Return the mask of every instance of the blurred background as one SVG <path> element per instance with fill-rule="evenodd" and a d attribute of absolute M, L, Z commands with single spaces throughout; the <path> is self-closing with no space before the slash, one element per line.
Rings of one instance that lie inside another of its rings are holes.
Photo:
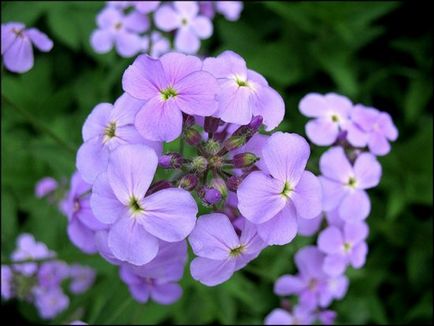
<path fill-rule="evenodd" d="M 214 35 L 202 44 L 200 55 L 216 55 L 227 49 L 237 52 L 245 58 L 249 67 L 264 75 L 272 86 L 283 96 L 286 106 L 286 117 L 279 129 L 304 135 L 305 118 L 298 112 L 298 101 L 308 92 L 340 92 L 357 103 L 362 103 L 390 113 L 400 133 L 388 156 L 379 158 L 384 172 L 381 184 L 370 192 L 372 211 L 368 221 L 371 230 L 368 242 L 370 250 L 365 268 L 349 271 L 350 285 L 347 296 L 330 307 L 338 312 L 337 323 L 407 324 L 411 323 L 432 324 L 432 232 L 433 163 L 432 78 L 432 24 L 428 6 L 421 3 L 376 1 L 372 2 L 247 2 L 238 22 L 230 22 L 219 16 L 214 21 Z M 273 293 L 273 282 L 279 275 L 296 272 L 292 258 L 297 249 L 315 239 L 298 237 L 285 247 L 269 247 L 244 270 L 222 285 L 210 289 L 193 281 L 187 269 L 181 284 L 185 290 L 182 299 L 170 307 L 150 303 L 142 305 L 132 300 L 125 285 L 119 279 L 116 268 L 97 256 L 86 256 L 73 247 L 66 236 L 66 218 L 47 202 L 34 198 L 34 184 L 46 175 L 67 181 L 74 170 L 75 157 L 66 147 L 78 148 L 81 143 L 81 127 L 86 117 L 95 105 L 101 102 L 113 102 L 121 93 L 121 75 L 134 58 L 122 59 L 113 52 L 105 55 L 96 55 L 89 45 L 90 32 L 96 28 L 95 16 L 105 3 L 103 2 L 1 2 L 2 22 L 19 21 L 44 31 L 54 42 L 54 49 L 46 55 L 36 51 L 35 65 L 30 72 L 18 76 L 2 70 L 1 150 L 1 257 L 8 257 L 20 232 L 31 232 L 68 262 L 77 262 L 94 267 L 99 272 L 96 284 L 85 294 L 72 297 L 71 306 L 54 321 L 81 319 L 89 323 L 167 323 L 190 324 L 218 323 L 225 324 L 261 324 L 265 316 L 280 303 Z M 21 323 L 25 320 L 40 322 L 33 306 L 21 302 L 2 303 L 2 315 Z M 318 173 L 318 157 L 324 149 L 313 147 L 310 169 Z M 53 133 L 62 140 L 57 143 L 49 133 Z"/>

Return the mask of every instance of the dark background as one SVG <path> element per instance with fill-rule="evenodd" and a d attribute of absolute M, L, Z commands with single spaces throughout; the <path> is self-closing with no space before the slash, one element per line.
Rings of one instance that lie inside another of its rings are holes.
<path fill-rule="evenodd" d="M 370 250 L 366 266 L 360 270 L 348 270 L 351 283 L 346 298 L 331 305 L 338 313 L 337 323 L 374 323 L 379 324 L 432 323 L 432 145 L 433 141 L 432 98 L 432 21 L 429 8 L 421 2 L 344 2 L 247 3 L 238 22 L 229 22 L 219 15 L 214 21 L 214 36 L 202 44 L 201 55 L 216 55 L 227 48 L 237 52 L 245 58 L 249 67 L 264 75 L 272 86 L 283 96 L 286 104 L 286 117 L 279 129 L 303 134 L 307 119 L 298 112 L 298 101 L 308 92 L 339 92 L 349 97 L 356 103 L 363 103 L 390 113 L 401 134 L 389 155 L 380 158 L 384 173 L 381 184 L 370 192 L 372 211 L 368 221 L 371 231 L 368 241 Z M 17 75 L 2 71 L 1 146 L 1 246 L 2 260 L 14 249 L 16 236 L 22 232 L 31 232 L 68 262 L 79 262 L 95 267 L 99 273 L 96 284 L 86 294 L 72 297 L 70 308 L 55 320 L 62 323 L 77 319 L 91 323 L 189 323 L 260 324 L 268 313 L 280 303 L 272 291 L 274 279 L 283 274 L 296 272 L 291 258 L 297 249 L 315 239 L 297 237 L 295 241 L 285 247 L 269 247 L 244 270 L 223 285 L 208 288 L 192 280 L 187 268 L 183 280 L 184 296 L 173 306 L 162 306 L 152 303 L 141 305 L 131 300 L 125 285 L 118 278 L 116 268 L 96 256 L 87 256 L 72 247 L 66 235 L 66 218 L 45 201 L 34 198 L 33 191 L 35 182 L 47 174 L 66 181 L 74 170 L 75 155 L 66 148 L 77 149 L 81 142 L 81 125 L 96 103 L 115 100 L 121 93 L 121 75 L 134 58 L 122 59 L 115 54 L 97 55 L 90 49 L 89 36 L 95 25 L 95 17 L 103 2 L 2 2 L 2 22 L 19 21 L 40 28 L 54 40 L 52 52 L 42 54 L 36 51 L 34 68 L 26 74 Z M 13 301 L 2 305 L 2 319 L 39 321 L 33 306 Z M 317 173 L 318 157 L 324 148 L 313 147 L 309 168 Z M 58 136 L 63 141 L 55 141 L 49 132 Z"/>

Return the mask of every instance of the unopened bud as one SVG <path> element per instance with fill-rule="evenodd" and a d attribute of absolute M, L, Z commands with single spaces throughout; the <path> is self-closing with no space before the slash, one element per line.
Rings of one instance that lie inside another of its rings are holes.
<path fill-rule="evenodd" d="M 227 151 L 231 151 L 238 148 L 242 146 L 246 143 L 246 136 L 244 135 L 234 135 L 224 141 L 224 146 Z"/>
<path fill-rule="evenodd" d="M 216 177 L 218 178 L 213 178 L 210 182 L 210 186 L 215 189 L 219 191 L 223 198 L 226 198 L 228 193 L 228 189 L 226 184 L 224 180 L 222 178 Z"/>
<path fill-rule="evenodd" d="M 198 156 L 194 158 L 193 158 L 190 164 L 190 169 L 195 172 L 199 173 L 199 174 L 204 172 L 207 168 L 208 164 L 207 160 L 203 157 L 202 156 Z"/>
<path fill-rule="evenodd" d="M 260 115 L 256 116 L 254 116 L 251 121 L 248 125 L 248 127 L 254 132 L 252 133 L 256 133 L 259 129 L 263 122 L 263 117 Z"/>
<path fill-rule="evenodd" d="M 190 191 L 194 189 L 198 183 L 198 178 L 196 175 L 192 174 L 188 174 L 184 176 L 179 180 L 178 187 L 182 188 L 188 191 Z"/>
<path fill-rule="evenodd" d="M 203 203 L 207 206 L 217 204 L 222 198 L 222 197 L 221 193 L 217 190 L 213 188 L 202 188 L 198 193 Z"/>
<path fill-rule="evenodd" d="M 169 181 L 165 180 L 161 180 L 156 182 L 152 185 L 151 185 L 146 193 L 146 195 L 150 195 L 154 193 L 164 189 L 171 188 L 172 186 L 172 185 Z"/>
<path fill-rule="evenodd" d="M 175 169 L 179 168 L 183 165 L 184 161 L 183 157 L 178 153 L 169 153 L 162 155 L 159 159 L 159 163 L 160 167 L 167 169 Z"/>
<path fill-rule="evenodd" d="M 202 138 L 200 134 L 196 129 L 192 128 L 189 128 L 185 130 L 184 135 L 186 142 L 191 145 L 194 146 L 198 145 L 201 142 Z"/>
<path fill-rule="evenodd" d="M 219 142 L 213 139 L 209 139 L 204 145 L 204 149 L 206 153 L 210 156 L 216 155 L 219 151 L 221 148 L 221 146 Z"/>
<path fill-rule="evenodd" d="M 241 177 L 237 176 L 232 176 L 228 178 L 226 182 L 227 186 L 230 191 L 236 192 L 243 179 Z"/>
<path fill-rule="evenodd" d="M 250 152 L 246 152 L 244 153 L 236 154 L 233 158 L 233 164 L 235 168 L 243 168 L 248 167 L 256 163 L 259 159 L 256 155 Z"/>
<path fill-rule="evenodd" d="M 214 133 L 217 131 L 220 121 L 220 119 L 219 118 L 211 117 L 205 117 L 204 124 L 204 130 L 209 133 Z"/>
<path fill-rule="evenodd" d="M 195 124 L 195 118 L 193 116 L 185 114 L 183 114 L 183 124 L 184 128 L 189 128 Z"/>

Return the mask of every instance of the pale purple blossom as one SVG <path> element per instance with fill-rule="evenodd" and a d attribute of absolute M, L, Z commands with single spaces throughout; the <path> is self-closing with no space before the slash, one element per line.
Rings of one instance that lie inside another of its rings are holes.
<path fill-rule="evenodd" d="M 311 236 L 315 234 L 320 229 L 321 223 L 323 220 L 323 213 L 320 213 L 318 216 L 312 219 L 308 219 L 297 216 L 298 234 L 302 235 L 303 236 Z"/>
<path fill-rule="evenodd" d="M 267 167 L 267 174 L 263 171 L 255 171 L 249 174 L 240 185 L 237 192 L 239 202 L 238 207 L 242 215 L 251 222 L 257 224 L 258 234 L 269 245 L 281 245 L 289 243 L 295 236 L 297 232 L 297 216 L 309 219 L 317 217 L 321 211 L 321 186 L 317 177 L 305 170 L 310 153 L 309 146 L 304 138 L 295 134 L 278 132 L 270 136 L 262 151 L 261 159 Z"/>
<path fill-rule="evenodd" d="M 365 241 L 368 235 L 368 228 L 365 222 L 358 222 L 356 223 L 346 223 L 342 229 L 333 226 L 329 226 L 321 232 L 318 238 L 318 248 L 327 255 L 324 261 L 323 269 L 327 274 L 335 276 L 340 275 L 344 272 L 348 265 L 350 265 L 355 268 L 361 268 L 365 263 L 368 248 Z"/>
<path fill-rule="evenodd" d="M 120 269 L 120 274 L 121 278 L 128 286 L 130 293 L 137 302 L 144 303 L 151 299 L 160 304 L 171 304 L 178 300 L 182 294 L 182 288 L 177 283 L 182 277 L 187 257 L 187 246 L 186 241 L 171 243 L 161 241 L 158 255 L 152 261 L 142 266 L 136 266 L 128 264 L 123 264 Z"/>
<path fill-rule="evenodd" d="M 69 266 L 69 274 L 71 281 L 69 288 L 72 293 L 77 294 L 83 293 L 87 291 L 93 284 L 96 276 L 96 273 L 94 269 L 89 267 L 78 264 L 74 264 Z"/>
<path fill-rule="evenodd" d="M 220 213 L 214 213 L 212 214 L 202 215 L 198 220 L 195 228 L 188 238 L 193 251 L 198 256 L 191 263 L 190 270 L 193 278 L 208 286 L 213 286 L 225 282 L 232 276 L 234 272 L 243 268 L 249 262 L 257 257 L 265 245 L 257 234 L 255 226 L 245 219 L 240 236 L 238 236 L 228 217 Z"/>
<path fill-rule="evenodd" d="M 133 11 L 128 14 L 124 14 L 122 10 L 117 9 L 112 6 L 108 6 L 99 13 L 96 20 L 98 28 L 91 35 L 90 41 L 93 48 L 97 53 L 107 53 L 115 46 L 117 53 L 123 57 L 130 57 L 136 55 L 142 48 L 142 41 L 139 34 L 149 29 L 150 24 L 148 18 L 138 11 Z"/>
<path fill-rule="evenodd" d="M 243 5 L 242 1 L 214 1 L 215 7 L 216 7 L 216 11 L 222 14 L 227 20 L 231 21 L 235 21 L 239 19 L 241 12 L 243 9 Z"/>
<path fill-rule="evenodd" d="M 57 189 L 58 185 L 57 181 L 54 178 L 50 177 L 44 177 L 38 181 L 35 187 L 35 193 L 36 197 L 41 198 L 47 196 L 53 192 Z"/>
<path fill-rule="evenodd" d="M 108 164 L 110 153 L 119 146 L 125 144 L 144 144 L 150 146 L 156 151 L 157 155 L 161 154 L 162 147 L 161 143 L 146 140 L 139 134 L 134 126 L 134 122 L 136 114 L 145 103 L 136 99 L 125 93 L 117 99 L 114 105 L 107 103 L 102 103 L 97 105 L 86 119 L 82 129 L 82 134 L 84 142 L 80 147 L 77 153 L 76 164 L 78 170 L 86 182 L 92 184 L 99 174 L 106 171 Z"/>
<path fill-rule="evenodd" d="M 1 265 L 1 297 L 7 300 L 11 298 L 12 298 L 13 294 L 12 289 L 13 273 L 10 267 L 5 265 Z"/>
<path fill-rule="evenodd" d="M 150 49 L 149 53 L 151 57 L 157 58 L 170 51 L 171 48 L 169 40 L 160 33 L 156 31 L 155 31 L 151 33 L 149 40 L 149 45 Z"/>
<path fill-rule="evenodd" d="M 217 108 L 216 94 L 218 90 L 217 80 L 209 73 L 202 70 L 202 63 L 199 58 L 177 53 L 169 53 L 164 55 L 159 59 L 154 59 L 147 55 L 140 55 L 125 72 L 123 76 L 123 89 L 130 95 L 140 100 L 146 101 L 136 116 L 135 125 L 140 134 L 146 139 L 157 141 L 171 141 L 175 139 L 181 134 L 183 121 L 182 113 L 206 116 L 212 115 Z"/>
<path fill-rule="evenodd" d="M 41 264 L 37 272 L 38 286 L 45 288 L 53 288 L 61 286 L 62 281 L 69 277 L 69 268 L 67 264 L 61 261 L 48 261 L 42 264 Z"/>
<path fill-rule="evenodd" d="M 320 163 L 320 169 L 323 176 L 320 176 L 323 192 L 323 202 L 324 210 L 327 211 L 338 209 L 339 216 L 346 221 L 357 221 L 365 219 L 369 214 L 371 207 L 369 198 L 365 190 L 377 186 L 380 181 L 382 171 L 381 166 L 374 156 L 369 153 L 363 153 L 358 156 L 352 165 L 348 159 L 342 147 L 333 147 L 327 151 L 321 156 Z"/>
<path fill-rule="evenodd" d="M 153 179 L 158 163 L 158 158 L 153 149 L 144 145 L 121 145 L 111 154 L 107 172 L 100 174 L 93 186 L 91 198 L 91 206 L 95 215 L 102 223 L 109 224 L 108 241 L 108 246 L 117 259 L 136 265 L 142 265 L 150 261 L 157 255 L 159 246 L 159 239 L 169 242 L 176 242 L 185 239 L 190 233 L 195 225 L 197 210 L 197 206 L 192 196 L 186 190 L 174 188 L 163 189 L 145 197 L 147 191 Z"/>
<path fill-rule="evenodd" d="M 390 152 L 391 147 L 389 143 L 391 141 L 395 141 L 398 136 L 398 131 L 392 120 L 391 116 L 387 113 L 383 112 L 371 107 L 366 107 L 360 104 L 357 104 L 352 111 L 351 116 L 352 123 L 354 124 L 352 128 L 348 130 L 348 134 L 347 136 L 349 143 L 354 146 L 361 147 L 367 146 L 372 154 L 380 156 L 385 155 Z"/>
<path fill-rule="evenodd" d="M 348 123 L 353 105 L 349 99 L 341 95 L 330 93 L 323 95 L 316 93 L 310 93 L 303 97 L 300 102 L 299 107 L 300 112 L 306 116 L 314 119 L 310 121 L 306 124 L 305 130 L 308 137 L 314 144 L 321 146 L 326 146 L 331 145 L 337 140 L 340 133 L 344 130 Z"/>
<path fill-rule="evenodd" d="M 158 7 L 159 6 L 161 1 L 132 1 L 137 11 L 143 14 L 148 14 L 155 11 Z"/>
<path fill-rule="evenodd" d="M 168 32 L 176 30 L 174 43 L 175 49 L 185 53 L 196 53 L 200 47 L 200 40 L 209 38 L 213 32 L 213 28 L 211 20 L 207 17 L 199 14 L 199 6 L 198 2 L 190 1 L 174 1 L 173 3 L 161 6 L 155 13 L 154 17 L 156 26 L 163 31 Z"/>
<path fill-rule="evenodd" d="M 12 252 L 11 257 L 12 261 L 37 260 L 54 257 L 55 253 L 49 250 L 45 244 L 41 242 L 37 242 L 32 235 L 27 233 L 22 233 L 17 239 L 17 248 Z M 30 262 L 26 263 L 23 263 L 12 265 L 13 270 L 21 273 L 27 276 L 30 276 L 36 272 L 38 267 L 37 263 Z"/>
<path fill-rule="evenodd" d="M 47 35 L 35 28 L 28 28 L 27 30 L 23 23 L 15 22 L 10 22 L 1 25 L 1 53 L 3 58 L 3 62 L 6 68 L 10 71 L 18 73 L 23 73 L 29 71 L 33 66 L 34 61 L 32 45 L 33 45 L 41 51 L 48 52 L 52 49 L 53 43 L 51 39 L 49 39 Z"/>
<path fill-rule="evenodd" d="M 276 308 L 266 316 L 264 323 L 266 325 L 311 325 L 315 320 L 315 315 L 312 311 L 301 306 L 295 306 L 291 314 L 289 311 L 280 308 Z"/>
<path fill-rule="evenodd" d="M 41 287 L 37 287 L 33 289 L 35 301 L 35 305 L 40 315 L 44 319 L 51 319 L 66 309 L 69 305 L 69 298 L 65 295 L 60 287 L 48 288 Z"/>
<path fill-rule="evenodd" d="M 258 115 L 262 116 L 267 132 L 276 128 L 283 119 L 285 111 L 283 99 L 275 90 L 270 87 L 264 77 L 254 71 L 247 68 L 245 60 L 237 54 L 231 51 L 225 51 L 215 58 L 208 58 L 204 59 L 203 70 L 208 71 L 216 77 L 220 86 L 220 91 L 217 96 L 218 102 L 218 109 L 214 116 L 221 118 L 223 121 L 243 125 L 247 124 L 251 121 L 252 117 Z"/>

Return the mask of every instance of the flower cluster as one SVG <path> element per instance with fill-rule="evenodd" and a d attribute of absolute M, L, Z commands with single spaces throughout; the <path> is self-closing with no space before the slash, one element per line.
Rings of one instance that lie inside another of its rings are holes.
<path fill-rule="evenodd" d="M 32 44 L 41 51 L 48 52 L 53 48 L 53 42 L 49 39 L 47 35 L 35 28 L 27 28 L 23 23 L 17 22 L 10 22 L 1 25 L 1 53 L 4 65 L 8 71 L 19 73 L 24 73 L 30 70 L 33 66 L 34 61 Z"/>
<path fill-rule="evenodd" d="M 197 53 L 200 47 L 201 40 L 211 37 L 213 30 L 212 20 L 216 13 L 221 13 L 227 19 L 233 21 L 238 19 L 243 7 L 242 2 L 238 1 L 169 1 L 165 2 L 159 1 L 108 1 L 106 5 L 98 15 L 96 20 L 98 28 L 92 34 L 90 40 L 93 49 L 98 53 L 107 53 L 114 47 L 119 55 L 123 57 L 131 57 L 142 52 L 149 53 L 152 57 L 157 57 L 173 49 L 186 53 Z M 169 32 L 174 34 L 172 47 Z"/>
<path fill-rule="evenodd" d="M 40 316 L 45 319 L 51 319 L 66 309 L 69 304 L 69 297 L 62 291 L 62 282 L 69 280 L 69 291 L 74 294 L 79 294 L 83 293 L 93 284 L 95 277 L 94 269 L 77 264 L 69 265 L 62 261 L 56 258 L 56 254 L 48 249 L 44 243 L 37 242 L 31 234 L 21 234 L 17 240 L 17 248 L 11 253 L 11 265 L 1 265 L 1 297 L 7 300 L 15 298 L 29 302 L 34 304 L 38 311 Z"/>
<path fill-rule="evenodd" d="M 348 287 L 348 280 L 344 273 L 349 266 L 358 269 L 365 265 L 368 248 L 366 241 L 370 229 L 365 221 L 370 213 L 371 205 L 366 190 L 377 186 L 381 180 L 382 168 L 375 155 L 386 155 L 390 150 L 389 140 L 396 140 L 398 134 L 397 130 L 388 114 L 359 104 L 353 105 L 350 100 L 343 96 L 331 93 L 324 96 L 314 93 L 305 96 L 300 103 L 300 111 L 309 117 L 316 118 L 306 124 L 306 132 L 310 140 L 317 145 L 334 145 L 323 153 L 319 162 L 321 174 L 319 178 L 322 186 L 322 213 L 313 219 L 301 222 L 299 234 L 310 236 L 319 231 L 317 246 L 311 246 L 300 249 L 296 254 L 295 259 L 299 274 L 295 276 L 285 274 L 276 281 L 274 290 L 277 295 L 285 297 L 294 296 L 298 298 L 296 305 L 286 300 L 282 300 L 282 308 L 275 309 L 265 319 L 265 324 L 310 324 L 317 320 L 325 324 L 333 323 L 335 313 L 326 309 L 334 299 L 343 299 Z M 320 230 L 324 215 L 326 219 L 326 227 Z"/>

